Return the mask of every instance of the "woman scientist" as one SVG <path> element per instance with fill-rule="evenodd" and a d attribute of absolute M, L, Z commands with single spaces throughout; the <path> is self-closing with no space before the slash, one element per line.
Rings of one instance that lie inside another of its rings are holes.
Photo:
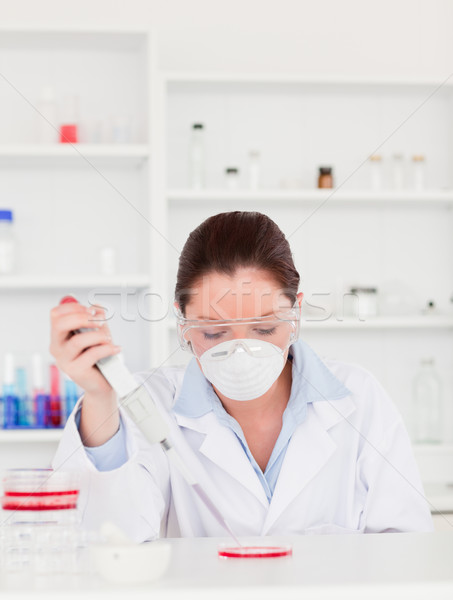
<path fill-rule="evenodd" d="M 252 212 L 229 212 L 210 217 L 191 233 L 180 256 L 175 295 L 180 343 L 194 355 L 187 368 L 168 367 L 136 375 L 137 381 L 144 384 L 169 423 L 173 443 L 236 534 L 243 537 L 316 533 L 347 533 L 432 531 L 432 521 L 403 420 L 388 396 L 371 374 L 359 367 L 332 360 L 322 361 L 298 335 L 302 293 L 298 293 L 299 279 L 286 238 L 274 222 L 263 214 Z M 97 360 L 120 351 L 112 344 L 106 324 L 92 331 L 71 335 L 73 329 L 93 327 L 93 320 L 106 317 L 101 309 L 66 303 L 51 310 L 51 351 L 59 366 L 85 391 L 67 424 L 52 466 L 86 473 L 86 488 L 80 500 L 84 525 L 96 529 L 105 519 L 113 522 L 138 542 L 159 537 L 224 536 L 222 529 L 157 444 L 151 446 L 118 406 L 115 393 L 94 365 Z"/>

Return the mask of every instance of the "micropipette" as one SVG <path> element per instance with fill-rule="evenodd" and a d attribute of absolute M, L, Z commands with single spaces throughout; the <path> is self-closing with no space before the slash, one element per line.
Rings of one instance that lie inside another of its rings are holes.
<path fill-rule="evenodd" d="M 208 509 L 219 524 L 223 527 L 239 546 L 242 546 L 234 533 L 218 509 L 194 477 L 174 447 L 169 439 L 169 429 L 149 393 L 143 384 L 138 385 L 131 373 L 117 355 L 113 355 L 96 361 L 96 366 L 117 394 L 119 398 L 119 404 L 151 444 L 159 443 L 170 460 Z M 71 296 L 65 296 L 59 304 L 77 303 L 76 299 Z M 81 328 L 72 332 L 75 334 L 92 330 L 89 328 Z"/>

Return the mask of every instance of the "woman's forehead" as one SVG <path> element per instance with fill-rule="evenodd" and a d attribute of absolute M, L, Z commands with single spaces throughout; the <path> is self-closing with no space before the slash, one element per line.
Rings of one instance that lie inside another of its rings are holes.
<path fill-rule="evenodd" d="M 189 301 L 186 305 L 186 317 L 197 319 L 227 319 L 248 318 L 266 315 L 291 306 L 289 298 L 283 294 L 281 288 L 271 274 L 262 270 L 244 268 L 238 270 L 232 275 L 213 273 L 203 276 L 192 288 Z"/>

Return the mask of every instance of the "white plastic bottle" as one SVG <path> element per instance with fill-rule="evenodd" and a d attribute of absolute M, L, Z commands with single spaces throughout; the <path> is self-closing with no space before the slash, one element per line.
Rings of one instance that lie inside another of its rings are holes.
<path fill-rule="evenodd" d="M 441 381 L 435 367 L 433 358 L 428 359 L 422 359 L 419 370 L 414 379 L 413 388 L 413 417 L 414 441 L 418 443 L 442 443 L 442 438 L 443 412 L 442 408 L 441 387 Z"/>
<path fill-rule="evenodd" d="M 10 210 L 0 210 L 0 275 L 7 275 L 13 273 L 15 269 L 15 243 L 13 221 L 13 212 Z"/>
<path fill-rule="evenodd" d="M 196 123 L 192 125 L 191 136 L 189 150 L 189 168 L 190 188 L 198 190 L 205 188 L 205 140 L 204 125 L 200 123 Z"/>
<path fill-rule="evenodd" d="M 260 186 L 260 152 L 255 150 L 249 152 L 249 188 L 255 192 Z"/>

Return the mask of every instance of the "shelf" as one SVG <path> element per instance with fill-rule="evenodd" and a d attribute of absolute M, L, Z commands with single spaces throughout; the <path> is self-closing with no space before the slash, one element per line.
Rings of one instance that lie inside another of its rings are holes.
<path fill-rule="evenodd" d="M 329 205 L 340 204 L 345 204 L 357 206 L 377 206 L 382 205 L 389 206 L 397 204 L 404 206 L 436 205 L 449 207 L 453 206 L 453 190 L 436 190 L 419 192 L 409 191 L 371 191 L 367 190 L 359 191 L 347 191 L 340 189 L 321 190 L 317 189 L 309 190 L 264 190 L 260 191 L 240 190 L 221 190 L 217 189 L 207 190 L 170 189 L 167 193 L 167 199 L 172 203 L 193 202 L 222 202 L 245 201 L 260 203 L 265 202 L 273 203 L 304 204 L 315 204 L 329 201 Z"/>
<path fill-rule="evenodd" d="M 54 443 L 58 442 L 61 438 L 63 430 L 61 429 L 44 429 L 16 430 L 13 429 L 9 430 L 0 430 L 0 443 L 30 443 L 39 442 Z"/>
<path fill-rule="evenodd" d="M 379 86 L 388 87 L 403 87 L 407 88 L 422 87 L 437 87 L 441 85 L 446 88 L 453 88 L 453 81 L 440 73 L 437 78 L 432 77 L 368 77 L 341 76 L 330 74 L 313 74 L 287 73 L 251 73 L 187 72 L 167 71 L 164 76 L 165 82 L 171 85 L 179 84 L 190 85 L 215 84 L 217 89 L 220 84 L 237 85 L 267 85 L 310 86 L 355 86 L 363 88 Z"/>
<path fill-rule="evenodd" d="M 149 276 L 145 274 L 128 275 L 98 276 L 94 275 L 80 276 L 29 276 L 25 275 L 5 276 L 0 276 L 0 290 L 33 290 L 37 291 L 42 290 L 106 288 L 118 288 L 122 287 L 135 288 L 147 288 L 150 283 Z"/>
<path fill-rule="evenodd" d="M 453 328 L 453 316 L 422 316 L 404 317 L 369 317 L 363 321 L 350 317 L 339 320 L 333 317 L 324 321 L 312 319 L 308 321 L 309 317 L 302 317 L 300 324 L 301 330 L 323 330 L 342 329 L 349 330 L 353 329 L 360 330 L 366 330 L 373 329 L 377 330 L 396 329 L 438 329 Z M 169 330 L 176 330 L 176 323 L 173 321 L 168 321 L 168 326 Z"/>
<path fill-rule="evenodd" d="M 440 443 L 436 444 L 418 443 L 414 443 L 413 446 L 414 454 L 418 455 L 429 456 L 449 455 L 453 457 L 453 443 Z"/>
<path fill-rule="evenodd" d="M 144 144 L 56 144 L 0 144 L 0 163 L 17 163 L 23 161 L 49 162 L 54 165 L 55 160 L 64 163 L 77 163 L 82 164 L 93 160 L 117 164 L 122 162 L 126 164 L 139 164 L 149 159 L 150 155 L 149 145 Z"/>
<path fill-rule="evenodd" d="M 301 329 L 369 329 L 436 329 L 453 328 L 453 316 L 421 316 L 403 317 L 369 317 L 363 320 L 348 317 L 342 320 L 338 320 L 334 317 L 324 321 L 316 320 L 313 316 L 311 321 L 308 317 L 303 318 L 301 322 Z"/>
<path fill-rule="evenodd" d="M 117 51 L 129 52 L 142 50 L 143 46 L 149 35 L 149 31 L 140 27 L 130 26 L 119 29 L 115 27 L 90 25 L 85 24 L 82 26 L 64 26 L 60 27 L 28 25 L 17 27 L 5 27 L 0 25 L 0 48 L 16 49 L 51 50 L 55 49 L 59 51 L 67 49 L 99 51 Z"/>

